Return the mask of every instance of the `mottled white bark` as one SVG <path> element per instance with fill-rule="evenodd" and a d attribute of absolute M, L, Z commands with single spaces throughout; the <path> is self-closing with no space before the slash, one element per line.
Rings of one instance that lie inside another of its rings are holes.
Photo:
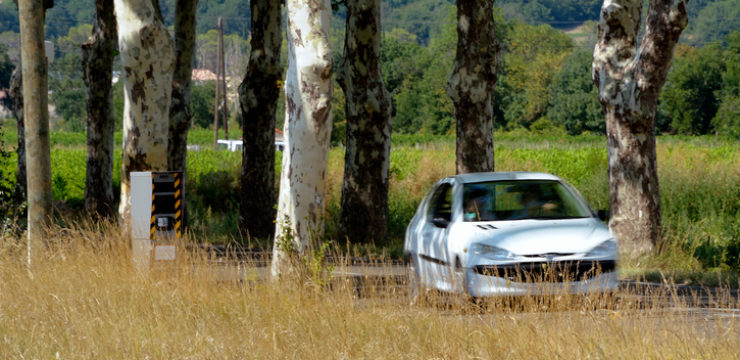
<path fill-rule="evenodd" d="M 654 130 L 654 121 L 658 98 L 670 67 L 674 48 L 682 31 L 687 24 L 686 0 L 654 0 L 650 1 L 644 34 L 638 49 L 637 38 L 640 28 L 643 0 L 605 0 L 602 7 L 599 28 L 599 40 L 594 50 L 593 77 L 599 91 L 599 99 L 605 111 L 608 148 L 610 200 L 612 217 L 609 225 L 621 243 L 623 249 L 635 256 L 653 251 L 661 233 L 661 217 Z"/>
<path fill-rule="evenodd" d="M 119 212 L 125 222 L 130 216 L 130 171 L 167 171 L 168 154 L 169 111 L 171 98 L 173 72 L 175 63 L 173 45 L 168 32 L 157 12 L 157 7 L 149 0 L 115 0 L 116 19 L 118 24 L 118 38 L 124 78 L 123 155 L 121 178 L 121 196 Z"/>
<path fill-rule="evenodd" d="M 287 0 L 288 68 L 286 75 L 286 120 L 284 128 L 286 144 L 283 156 L 272 272 L 275 276 L 284 270 L 287 258 L 280 245 L 280 241 L 291 241 L 295 250 L 302 253 L 310 246 L 311 237 L 322 235 L 326 187 L 326 175 L 331 127 L 331 111 L 333 62 L 329 40 L 331 8 L 329 0 L 310 1 Z"/>

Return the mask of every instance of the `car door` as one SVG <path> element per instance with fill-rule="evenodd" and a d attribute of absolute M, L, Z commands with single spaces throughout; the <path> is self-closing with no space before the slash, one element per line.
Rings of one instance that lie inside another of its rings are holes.
<path fill-rule="evenodd" d="M 420 269 L 422 270 L 422 281 L 429 286 L 442 290 L 448 290 L 449 284 L 449 261 L 446 246 L 446 238 L 449 231 L 449 227 L 452 217 L 453 187 L 451 181 L 445 181 L 438 185 L 433 194 L 426 210 L 425 224 L 421 233 Z"/>

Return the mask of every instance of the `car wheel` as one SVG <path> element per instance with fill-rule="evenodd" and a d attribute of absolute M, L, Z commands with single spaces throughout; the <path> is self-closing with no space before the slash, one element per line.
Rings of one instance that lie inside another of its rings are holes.
<path fill-rule="evenodd" d="M 411 305 L 417 305 L 424 302 L 425 294 L 425 289 L 421 282 L 421 279 L 419 273 L 420 270 L 416 261 L 413 255 L 410 258 L 407 271 L 408 272 L 409 296 Z"/>
<path fill-rule="evenodd" d="M 462 307 L 472 304 L 476 306 L 480 306 L 480 299 L 477 299 L 470 294 L 467 287 L 467 274 L 458 256 L 456 257 L 452 274 L 454 278 L 455 286 L 454 284 L 455 292 L 454 302 Z"/>

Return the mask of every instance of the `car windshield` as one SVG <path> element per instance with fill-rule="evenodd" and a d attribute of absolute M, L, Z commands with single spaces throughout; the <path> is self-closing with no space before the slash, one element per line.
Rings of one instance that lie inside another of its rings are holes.
<path fill-rule="evenodd" d="M 570 189 L 559 181 L 545 180 L 517 180 L 513 181 L 497 181 L 473 183 L 466 183 L 463 187 L 463 199 L 464 221 L 488 221 L 538 219 L 560 219 L 583 218 L 592 216 L 591 211 Z"/>

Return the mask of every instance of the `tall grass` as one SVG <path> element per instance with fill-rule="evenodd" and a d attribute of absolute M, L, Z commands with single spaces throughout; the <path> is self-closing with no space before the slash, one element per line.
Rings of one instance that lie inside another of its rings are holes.
<path fill-rule="evenodd" d="M 78 228 L 55 229 L 50 249 L 38 257 L 29 270 L 22 257 L 22 246 L 4 238 L 0 259 L 0 359 L 52 358 L 71 359 L 294 359 L 389 358 L 393 359 L 448 358 L 520 359 L 525 358 L 700 358 L 723 359 L 737 358 L 740 347 L 740 324 L 732 312 L 737 310 L 737 298 L 716 295 L 711 306 L 728 307 L 727 312 L 714 310 L 686 312 L 686 301 L 669 291 L 642 292 L 623 290 L 614 297 L 591 296 L 577 297 L 565 295 L 547 298 L 496 299 L 479 303 L 450 301 L 448 297 L 437 298 L 431 305 L 410 305 L 403 286 L 372 286 L 359 291 L 350 278 L 336 277 L 329 288 L 299 281 L 266 282 L 253 277 L 243 282 L 213 282 L 218 266 L 203 256 L 180 253 L 177 265 L 158 268 L 149 273 L 138 272 L 132 265 L 126 237 L 111 229 L 91 231 Z"/>
<path fill-rule="evenodd" d="M 663 251 L 658 255 L 627 266 L 690 271 L 703 269 L 715 271 L 740 270 L 740 148 L 738 142 L 707 137 L 659 137 L 657 146 L 664 234 L 658 248 Z M 496 136 L 496 169 L 500 171 L 542 171 L 556 174 L 574 185 L 595 209 L 609 209 L 606 143 L 602 136 L 559 137 L 542 135 L 508 133 Z M 394 134 L 390 164 L 389 215 L 389 239 L 376 239 L 375 245 L 392 256 L 399 256 L 406 226 L 424 195 L 436 180 L 455 173 L 454 136 L 425 137 Z M 200 151 L 188 153 L 186 196 L 190 228 L 199 235 L 199 241 L 229 242 L 240 239 L 237 229 L 240 186 L 240 154 L 221 151 L 214 152 L 206 146 Z M 85 162 L 84 142 L 79 139 L 65 142 L 60 139 L 66 136 L 71 140 L 79 135 L 55 135 L 60 137 L 52 152 L 52 173 L 54 197 L 72 208 L 80 208 L 84 192 Z M 327 192 L 326 236 L 344 243 L 343 239 L 337 239 L 344 160 L 344 149 L 337 147 L 330 150 Z M 193 130 L 189 133 L 193 142 L 207 144 L 213 133 L 206 130 Z M 117 150 L 114 159 L 114 186 L 120 184 L 120 154 Z M 15 158 L 4 163 L 6 175 L 15 172 Z M 276 157 L 276 180 L 279 175 L 281 158 L 279 152 Z M 256 246 L 270 246 L 269 242 L 252 239 Z"/>

